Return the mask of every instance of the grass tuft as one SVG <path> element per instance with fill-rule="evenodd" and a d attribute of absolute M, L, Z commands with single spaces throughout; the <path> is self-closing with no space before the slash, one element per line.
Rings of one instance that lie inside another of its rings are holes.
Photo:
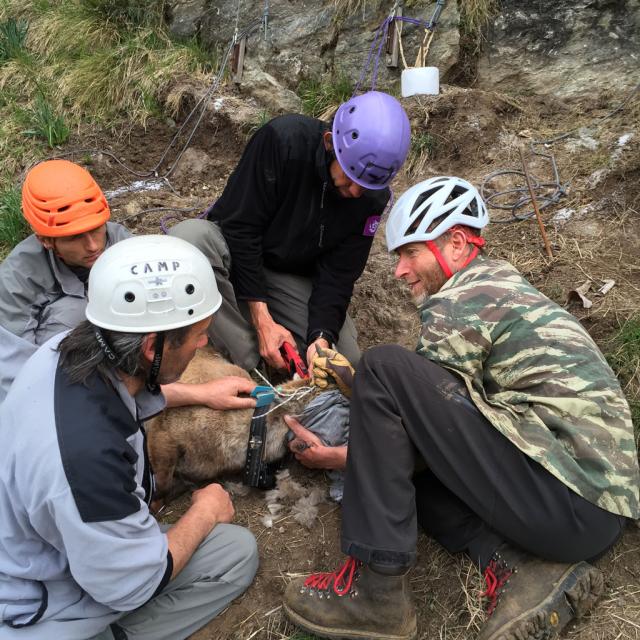
<path fill-rule="evenodd" d="M 7 250 L 11 248 L 28 236 L 31 232 L 30 227 L 22 215 L 21 206 L 21 195 L 19 189 L 15 187 L 11 187 L 0 192 L 0 251 Z"/>
<path fill-rule="evenodd" d="M 63 144 L 69 138 L 69 129 L 61 115 L 56 114 L 47 99 L 41 94 L 38 94 L 33 110 L 28 115 L 32 128 L 24 132 L 24 134 L 41 138 L 46 142 L 50 148 Z"/>
<path fill-rule="evenodd" d="M 616 374 L 620 379 L 631 408 L 632 416 L 636 433 L 640 435 L 640 315 L 635 315 L 627 320 L 613 340 L 613 350 L 607 356 L 608 361 Z"/>
<path fill-rule="evenodd" d="M 419 179 L 423 172 L 427 162 L 435 157 L 437 146 L 437 141 L 435 137 L 429 133 L 425 132 L 414 132 L 412 139 L 410 148 L 405 167 L 408 176 L 412 179 Z"/>
<path fill-rule="evenodd" d="M 164 2 L 159 0 L 81 0 L 82 4 L 95 12 L 97 16 L 109 22 L 114 23 L 120 26 L 131 27 L 141 26 L 152 27 L 160 26 L 162 24 L 164 9 Z"/>
<path fill-rule="evenodd" d="M 301 81 L 298 87 L 297 92 L 302 101 L 303 111 L 310 116 L 325 119 L 335 111 L 339 105 L 349 99 L 353 92 L 353 85 L 350 79 L 346 75 L 342 73 L 332 80 L 328 79 L 321 80 L 317 78 L 311 78 Z"/>
<path fill-rule="evenodd" d="M 12 59 L 22 58 L 27 55 L 25 43 L 28 30 L 28 24 L 26 21 L 17 19 L 12 16 L 0 23 L 0 64 Z"/>

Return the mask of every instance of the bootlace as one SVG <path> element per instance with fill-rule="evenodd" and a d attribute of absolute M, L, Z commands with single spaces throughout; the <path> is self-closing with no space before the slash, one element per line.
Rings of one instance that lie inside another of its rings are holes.
<path fill-rule="evenodd" d="M 310 589 L 325 591 L 332 587 L 336 595 L 342 596 L 349 592 L 351 588 L 358 569 L 362 564 L 361 562 L 352 557 L 348 557 L 342 567 L 333 572 L 323 572 L 310 575 L 304 582 L 304 586 Z"/>
<path fill-rule="evenodd" d="M 486 598 L 490 601 L 487 607 L 487 616 L 491 616 L 497 605 L 498 599 L 502 589 L 515 570 L 508 567 L 505 562 L 501 560 L 491 559 L 484 572 L 484 577 L 487 589 L 480 596 Z"/>

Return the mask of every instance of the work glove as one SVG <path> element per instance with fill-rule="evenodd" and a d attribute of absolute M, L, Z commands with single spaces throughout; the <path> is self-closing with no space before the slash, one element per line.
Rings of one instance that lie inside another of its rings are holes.
<path fill-rule="evenodd" d="M 335 384 L 343 395 L 350 399 L 351 395 L 351 390 L 353 382 L 354 370 L 349 361 L 340 353 L 332 349 L 325 349 L 318 347 L 317 352 L 312 362 L 312 372 L 311 374 L 314 385 L 321 389 L 327 389 L 330 384 Z"/>

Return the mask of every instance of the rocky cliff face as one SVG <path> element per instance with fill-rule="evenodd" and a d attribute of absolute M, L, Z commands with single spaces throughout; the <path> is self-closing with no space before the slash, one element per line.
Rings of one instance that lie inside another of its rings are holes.
<path fill-rule="evenodd" d="M 474 65 L 475 85 L 479 88 L 510 90 L 520 93 L 555 94 L 565 96 L 604 90 L 624 89 L 637 84 L 640 55 L 640 0 L 502 0 L 499 12 L 488 25 L 486 42 Z M 302 78 L 345 75 L 353 81 L 358 79 L 378 27 L 391 10 L 394 3 L 372 0 L 269 0 L 269 30 L 255 29 L 248 43 L 242 91 L 273 109 L 294 110 L 299 106 L 294 91 Z M 237 24 L 240 30 L 261 18 L 265 7 L 264 0 L 170 0 L 168 10 L 171 31 L 178 36 L 198 36 L 205 45 L 212 48 L 226 47 L 233 36 Z M 449 73 L 468 61 L 460 55 L 460 15 L 467 0 L 448 0 L 445 6 L 429 52 L 427 64 L 439 67 L 441 79 L 460 77 L 458 73 Z M 406 62 L 412 66 L 425 31 L 413 25 L 405 25 L 402 39 Z M 382 55 L 378 80 L 378 87 L 398 92 L 402 60 L 397 69 L 387 69 L 388 56 Z M 421 20 L 429 20 L 436 4 L 415 0 L 404 7 L 404 15 Z M 348 16 L 344 7 L 348 4 L 358 9 Z M 363 84 L 364 89 L 370 87 L 370 73 Z"/>
<path fill-rule="evenodd" d="M 517 87 L 524 91 L 541 94 L 553 93 L 565 96 L 590 92 L 594 90 L 616 90 L 635 85 L 640 79 L 640 2 L 636 0 L 557 0 L 553 1 L 509 0 L 503 2 L 501 11 L 492 22 L 489 29 L 487 46 L 478 66 L 478 83 L 486 88 Z"/>

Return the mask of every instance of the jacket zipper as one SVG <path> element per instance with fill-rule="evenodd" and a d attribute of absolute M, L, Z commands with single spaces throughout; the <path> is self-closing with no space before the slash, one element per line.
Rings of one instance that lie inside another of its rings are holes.
<path fill-rule="evenodd" d="M 320 225 L 320 232 L 318 246 L 320 248 L 324 247 L 323 246 L 324 224 L 322 222 Z M 327 186 L 326 180 L 323 185 L 321 197 L 320 208 L 322 211 L 324 208 L 324 199 Z"/>

